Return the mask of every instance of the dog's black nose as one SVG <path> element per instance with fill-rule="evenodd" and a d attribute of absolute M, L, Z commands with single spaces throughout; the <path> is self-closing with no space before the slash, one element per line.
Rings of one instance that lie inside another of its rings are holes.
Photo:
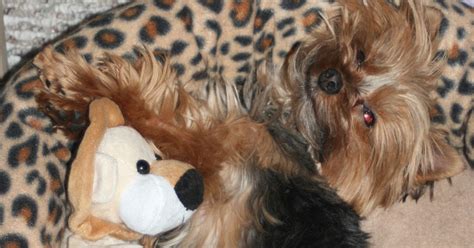
<path fill-rule="evenodd" d="M 318 85 L 322 90 L 328 94 L 335 94 L 339 92 L 342 87 L 342 83 L 343 85 L 341 74 L 335 69 L 331 68 L 322 72 L 319 76 L 318 81 Z"/>
<path fill-rule="evenodd" d="M 189 210 L 195 210 L 203 202 L 204 186 L 203 179 L 201 175 L 194 169 L 190 169 L 182 175 L 176 184 L 174 189 L 179 199 L 185 208 Z"/>

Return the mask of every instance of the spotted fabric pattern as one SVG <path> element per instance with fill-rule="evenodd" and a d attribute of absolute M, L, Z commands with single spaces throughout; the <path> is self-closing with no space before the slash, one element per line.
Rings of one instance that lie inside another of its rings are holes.
<path fill-rule="evenodd" d="M 335 0 L 283 0 L 267 1 L 245 0 L 197 0 L 193 1 L 175 0 L 137 0 L 91 17 L 74 29 L 51 42 L 57 51 L 63 52 L 69 49 L 78 49 L 87 61 L 93 63 L 104 51 L 132 60 L 136 57 L 136 46 L 146 46 L 158 54 L 164 51 L 170 54 L 172 65 L 179 75 L 178 81 L 188 89 L 203 91 L 209 78 L 219 78 L 236 89 L 240 96 L 255 83 L 254 73 L 265 60 L 271 61 L 276 67 L 281 65 L 292 45 L 310 35 L 312 30 L 323 23 L 322 13 L 334 4 Z M 66 176 L 75 145 L 55 129 L 50 119 L 38 109 L 35 96 L 43 86 L 39 80 L 36 68 L 28 62 L 21 67 L 10 72 L 0 85 L 0 247 L 58 247 L 64 236 L 68 211 L 65 186 Z M 437 113 L 432 122 L 448 131 L 448 141 L 463 154 L 474 168 L 474 115 L 472 110 L 474 102 L 474 44 L 473 40 L 474 10 L 457 0 L 425 0 L 431 5 L 442 10 L 445 16 L 440 29 L 441 46 L 439 54 L 446 54 L 449 59 L 434 95 L 437 99 Z M 249 103 L 241 101 L 243 109 L 249 108 Z"/>
<path fill-rule="evenodd" d="M 444 69 L 436 90 L 433 95 L 436 99 L 436 110 L 437 114 L 433 117 L 433 123 L 442 128 L 448 133 L 447 137 L 450 144 L 457 148 L 461 154 L 463 154 L 471 168 L 474 168 L 474 68 L 474 9 L 461 1 L 436 0 L 432 5 L 442 11 L 444 16 L 439 32 L 441 40 L 440 49 L 437 53 L 447 56 L 447 64 Z"/>

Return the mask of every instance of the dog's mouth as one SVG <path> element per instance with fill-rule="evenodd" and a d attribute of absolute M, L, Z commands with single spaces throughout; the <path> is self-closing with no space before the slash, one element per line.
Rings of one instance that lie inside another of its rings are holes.
<path fill-rule="evenodd" d="M 279 123 L 275 122 L 268 125 L 267 128 L 270 134 L 285 154 L 295 161 L 298 161 L 299 166 L 300 165 L 310 173 L 314 173 L 316 168 L 314 167 L 314 163 L 313 159 L 308 152 L 309 145 L 305 139 L 300 134 L 293 130 L 286 128 Z"/>
<path fill-rule="evenodd" d="M 329 144 L 330 140 L 329 136 L 330 132 L 330 130 L 329 126 L 325 125 L 320 125 L 320 130 L 318 135 L 318 139 L 316 141 L 320 149 L 314 152 L 318 155 L 318 160 L 321 164 L 322 163 L 326 162 L 326 157 L 327 159 L 328 154 L 330 154 L 332 150 L 330 145 Z"/>

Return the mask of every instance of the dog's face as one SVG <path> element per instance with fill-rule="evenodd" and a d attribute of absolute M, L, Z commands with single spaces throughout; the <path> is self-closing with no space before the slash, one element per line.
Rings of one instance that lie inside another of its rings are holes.
<path fill-rule="evenodd" d="M 433 109 L 429 91 L 434 88 L 443 60 L 435 57 L 436 49 L 435 38 L 441 18 L 437 11 L 405 0 L 398 8 L 381 0 L 361 1 L 342 1 L 342 8 L 329 13 L 326 22 L 315 31 L 311 38 L 301 43 L 289 56 L 284 69 L 284 80 L 287 87 L 291 89 L 294 119 L 296 126 L 309 142 L 322 163 L 321 171 L 344 199 L 351 203 L 359 213 L 366 214 L 376 206 L 387 206 L 400 199 L 402 195 L 427 182 L 455 175 L 464 168 L 455 151 L 446 144 L 440 131 L 430 126 L 430 113 Z"/>

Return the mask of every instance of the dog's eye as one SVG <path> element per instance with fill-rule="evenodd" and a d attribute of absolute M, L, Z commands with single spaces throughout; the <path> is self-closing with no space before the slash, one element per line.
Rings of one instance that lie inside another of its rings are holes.
<path fill-rule="evenodd" d="M 376 120 L 375 115 L 370 109 L 365 106 L 363 108 L 363 116 L 364 122 L 367 127 L 371 127 L 375 124 Z"/>
<path fill-rule="evenodd" d="M 158 160 L 162 160 L 163 159 L 160 155 L 155 153 L 155 159 Z"/>
<path fill-rule="evenodd" d="M 150 172 L 150 165 L 147 161 L 143 160 L 138 160 L 136 164 L 137 170 L 138 173 L 143 175 L 151 173 Z"/>
<path fill-rule="evenodd" d="M 360 67 L 364 63 L 366 58 L 365 53 L 361 50 L 357 50 L 356 59 L 357 65 Z"/>

